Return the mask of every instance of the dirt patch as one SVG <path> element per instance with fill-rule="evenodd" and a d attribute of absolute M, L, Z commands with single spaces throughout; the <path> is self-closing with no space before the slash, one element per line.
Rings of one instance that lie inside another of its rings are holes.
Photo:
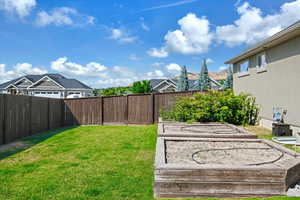
<path fill-rule="evenodd" d="M 0 146 L 0 153 L 2 153 L 14 151 L 18 149 L 25 149 L 31 146 L 32 146 L 32 145 L 23 141 L 18 141 L 8 144 Z"/>

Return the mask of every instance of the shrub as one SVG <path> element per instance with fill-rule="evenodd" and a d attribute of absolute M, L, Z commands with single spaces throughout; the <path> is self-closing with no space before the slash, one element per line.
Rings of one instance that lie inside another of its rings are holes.
<path fill-rule="evenodd" d="M 237 96 L 233 94 L 232 90 L 227 90 L 223 92 L 214 91 L 210 91 L 206 93 L 201 93 L 188 97 L 183 97 L 176 99 L 174 106 L 170 110 L 161 110 L 161 117 L 165 120 L 171 120 L 183 122 L 216 122 L 229 123 L 237 125 L 243 125 L 247 124 L 254 125 L 257 121 L 259 110 L 259 108 L 256 104 L 255 98 L 249 95 L 245 94 L 237 95 Z"/>

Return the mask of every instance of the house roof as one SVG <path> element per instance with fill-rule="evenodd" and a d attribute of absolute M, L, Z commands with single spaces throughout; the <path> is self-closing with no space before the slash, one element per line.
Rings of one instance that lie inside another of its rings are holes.
<path fill-rule="evenodd" d="M 29 75 L 23 76 L 19 78 L 0 84 L 0 88 L 5 88 L 11 84 L 13 84 L 20 80 L 24 78 L 26 78 L 32 82 L 35 83 L 40 80 L 44 77 L 47 76 L 52 79 L 56 82 L 62 86 L 67 89 L 93 89 L 83 83 L 75 79 L 69 79 L 59 74 L 44 74 L 42 75 Z"/>
<path fill-rule="evenodd" d="M 173 81 L 177 86 L 178 80 L 179 79 L 151 79 L 150 81 L 150 85 L 152 89 L 153 89 L 163 82 L 164 81 L 168 80 Z M 197 85 L 198 84 L 196 84 L 198 80 L 193 80 L 190 79 L 189 78 L 188 83 L 190 90 L 195 90 L 195 89 Z M 210 79 L 215 85 L 220 86 L 221 86 L 218 82 L 210 77 Z"/>
<path fill-rule="evenodd" d="M 225 80 L 227 77 L 227 70 L 223 70 L 225 71 L 217 72 L 208 72 L 210 78 L 216 81 Z M 188 72 L 188 79 L 191 80 L 197 80 L 199 78 L 199 74 Z M 177 79 L 180 77 L 175 78 Z"/>
<path fill-rule="evenodd" d="M 266 49 L 273 47 L 287 41 L 300 35 L 300 20 L 292 25 L 283 30 L 268 38 L 258 43 L 252 47 L 243 52 L 239 55 L 225 62 L 225 64 L 233 64 L 243 60 L 249 57 L 259 53 L 265 50 Z"/>

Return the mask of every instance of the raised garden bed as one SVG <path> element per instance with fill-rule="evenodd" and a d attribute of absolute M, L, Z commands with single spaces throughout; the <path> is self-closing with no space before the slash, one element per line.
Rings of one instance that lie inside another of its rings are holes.
<path fill-rule="evenodd" d="M 270 196 L 285 195 L 289 186 L 300 180 L 300 155 L 275 143 L 266 140 L 254 139 L 231 139 L 209 138 L 158 137 L 155 166 L 155 184 L 154 189 L 156 198 L 162 198 L 206 197 L 220 197 L 224 198 L 237 197 L 263 197 Z"/>
<path fill-rule="evenodd" d="M 158 136 L 163 137 L 189 137 L 212 138 L 253 138 L 257 138 L 258 137 L 254 134 L 248 132 L 242 128 L 229 124 L 213 123 L 191 123 L 191 124 L 179 122 L 162 122 L 158 124 Z"/>

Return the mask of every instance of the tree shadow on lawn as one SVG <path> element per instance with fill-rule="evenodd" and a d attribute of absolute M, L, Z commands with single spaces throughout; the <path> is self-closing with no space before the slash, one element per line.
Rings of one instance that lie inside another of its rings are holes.
<path fill-rule="evenodd" d="M 65 127 L 52 130 L 42 133 L 27 137 L 17 140 L 14 142 L 8 144 L 2 145 L 0 145 L 0 160 L 4 159 L 15 154 L 26 150 L 34 146 L 35 145 L 44 141 L 51 137 L 61 133 L 67 130 L 73 129 L 77 127 L 76 126 L 72 126 L 70 127 Z"/>

